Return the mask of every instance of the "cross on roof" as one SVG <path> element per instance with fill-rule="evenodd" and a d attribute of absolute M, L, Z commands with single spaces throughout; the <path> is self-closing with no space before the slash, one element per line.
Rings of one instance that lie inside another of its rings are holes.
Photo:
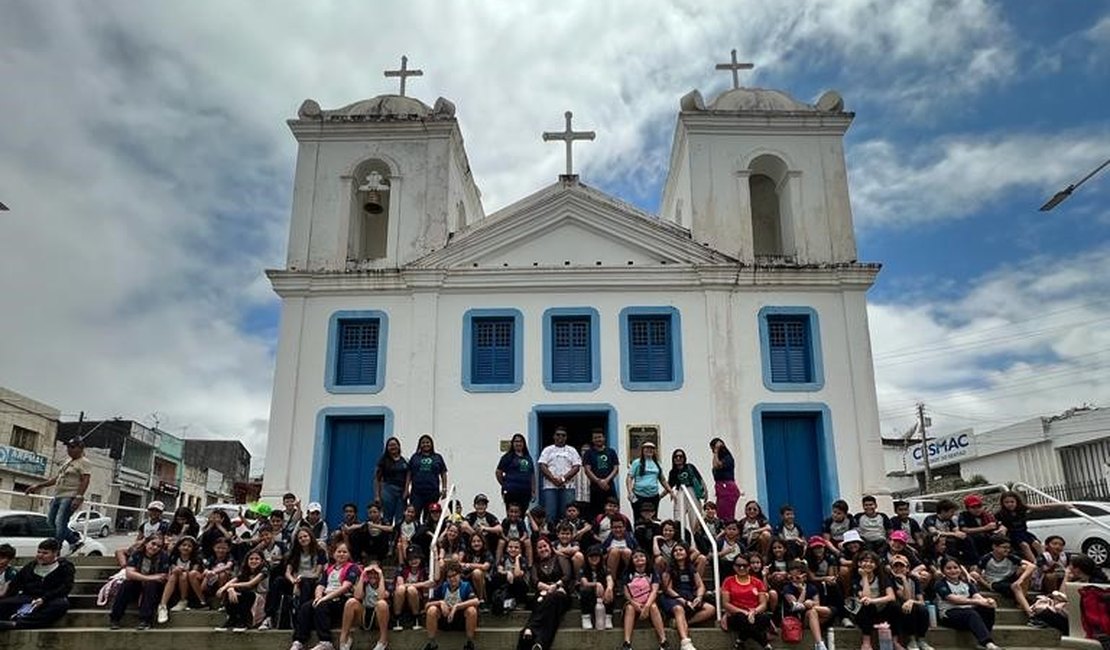
<path fill-rule="evenodd" d="M 572 112 L 568 111 L 565 114 L 566 129 L 562 132 L 543 132 L 542 137 L 544 141 L 559 140 L 565 141 L 566 151 L 566 175 L 569 176 L 573 175 L 572 166 L 572 142 L 575 140 L 594 140 L 596 136 L 595 132 L 591 131 L 573 131 L 571 126 L 572 118 Z"/>
<path fill-rule="evenodd" d="M 400 77 L 400 96 L 405 96 L 406 78 L 410 76 L 422 76 L 424 71 L 417 69 L 408 70 L 407 66 L 407 56 L 401 56 L 401 66 L 399 70 L 388 70 L 384 71 L 385 77 Z"/>
<path fill-rule="evenodd" d="M 720 63 L 716 64 L 716 70 L 730 70 L 733 78 L 733 89 L 740 89 L 738 70 L 746 70 L 754 68 L 753 63 L 739 63 L 737 59 L 737 49 L 731 51 L 731 63 Z"/>

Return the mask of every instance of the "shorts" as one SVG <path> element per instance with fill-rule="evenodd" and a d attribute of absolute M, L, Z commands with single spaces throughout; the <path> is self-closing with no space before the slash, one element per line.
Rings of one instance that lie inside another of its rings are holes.
<path fill-rule="evenodd" d="M 1039 539 L 1032 533 L 1027 530 L 1023 531 L 1010 531 L 1009 535 L 1012 545 L 1016 547 L 1023 543 L 1031 545 L 1039 542 Z M 1017 547 L 1013 551 L 1018 552 Z"/>
<path fill-rule="evenodd" d="M 682 606 L 685 613 L 688 617 L 694 614 L 696 610 L 688 604 L 683 604 L 677 599 L 663 595 L 659 597 L 661 606 L 665 615 L 673 615 L 673 609 L 677 606 Z"/>
<path fill-rule="evenodd" d="M 994 582 L 990 584 L 991 591 L 1004 595 L 1010 594 L 1015 580 L 1014 576 L 1006 579 Z"/>
<path fill-rule="evenodd" d="M 441 615 L 439 619 L 439 630 L 444 631 L 465 631 L 465 610 L 456 611 L 455 617 L 449 622 L 445 615 Z"/>

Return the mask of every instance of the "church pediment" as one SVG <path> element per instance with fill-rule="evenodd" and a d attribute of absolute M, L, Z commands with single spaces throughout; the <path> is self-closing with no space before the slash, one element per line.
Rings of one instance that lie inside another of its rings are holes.
<path fill-rule="evenodd" d="M 684 230 L 662 222 L 614 198 L 571 181 L 564 181 L 540 191 L 478 222 L 455 238 L 448 246 L 417 261 L 411 266 L 423 268 L 494 268 L 654 266 L 669 265 L 687 266 L 724 264 L 734 261 L 718 252 L 693 242 Z"/>

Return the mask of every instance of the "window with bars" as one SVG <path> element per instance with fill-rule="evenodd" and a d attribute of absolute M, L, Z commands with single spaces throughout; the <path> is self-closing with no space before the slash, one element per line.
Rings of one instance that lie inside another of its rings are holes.
<path fill-rule="evenodd" d="M 664 315 L 630 316 L 628 320 L 629 362 L 629 377 L 632 382 L 669 382 L 674 380 L 671 323 L 671 316 Z"/>
<path fill-rule="evenodd" d="M 344 386 L 374 385 L 378 383 L 378 367 L 380 352 L 380 338 L 381 320 L 376 318 L 350 319 L 340 320 L 338 324 L 335 385 Z"/>
<path fill-rule="evenodd" d="M 13 424 L 11 434 L 11 446 L 17 448 L 29 451 L 36 451 L 38 433 L 32 430 Z"/>
<path fill-rule="evenodd" d="M 803 315 L 767 316 L 767 343 L 769 350 L 770 374 L 772 383 L 789 383 L 804 384 L 813 382 L 814 378 L 810 326 L 810 319 Z"/>
<path fill-rule="evenodd" d="M 509 317 L 472 318 L 471 325 L 471 334 L 472 348 L 471 352 L 470 383 L 479 385 L 494 384 L 511 384 L 515 382 L 515 326 L 514 319 Z"/>
<path fill-rule="evenodd" d="M 593 381 L 591 328 L 590 318 L 586 316 L 554 317 L 551 323 L 551 383 L 589 383 Z"/>

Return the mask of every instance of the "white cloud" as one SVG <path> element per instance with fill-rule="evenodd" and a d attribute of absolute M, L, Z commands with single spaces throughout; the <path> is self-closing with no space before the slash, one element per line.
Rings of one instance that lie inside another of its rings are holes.
<path fill-rule="evenodd" d="M 1105 246 L 1074 257 L 1041 257 L 997 270 L 967 287 L 961 294 L 949 300 L 924 302 L 917 297 L 900 302 L 871 302 L 869 313 L 883 433 L 904 430 L 911 425 L 914 403 L 922 400 L 935 413 L 933 420 L 939 433 L 970 426 L 982 429 L 1039 415 L 1051 415 L 1086 402 L 1110 407 L 1110 267 L 1110 248 Z"/>
<path fill-rule="evenodd" d="M 0 98 L 6 126 L 0 133 L 0 192 L 13 211 L 0 215 L 0 289 L 5 317 L 0 320 L 0 382 L 73 412 L 140 417 L 155 410 L 192 435 L 243 435 L 254 453 L 261 454 L 270 390 L 272 341 L 242 327 L 252 311 L 275 305 L 260 269 L 282 265 L 295 146 L 284 124 L 306 96 L 330 108 L 393 89 L 380 73 L 405 54 L 426 74 L 410 91 L 429 102 L 441 94 L 456 102 L 472 165 L 489 212 L 554 180 L 562 167 L 561 149 L 541 142 L 539 132 L 560 127 L 563 110 L 574 110 L 577 125 L 600 134 L 576 156 L 587 182 L 632 186 L 645 197 L 653 193 L 663 174 L 678 97 L 695 86 L 710 96 L 728 82 L 711 68 L 734 48 L 759 64 L 753 82 L 782 88 L 816 61 L 845 70 L 849 103 L 878 85 L 890 101 L 918 107 L 965 99 L 1012 75 L 1006 19 L 994 4 L 973 0 L 954 2 L 847 0 L 803 3 L 659 3 L 647 10 L 638 2 L 448 3 L 427 1 L 397 4 L 224 2 L 76 4 L 62 13 L 42 3 L 13 3 L 0 24 L 0 74 L 7 90 Z M 889 205 L 869 184 L 861 189 L 868 212 L 891 215 L 911 204 L 904 195 L 919 184 L 909 183 Z"/>
<path fill-rule="evenodd" d="M 1054 133 L 1015 133 L 950 136 L 915 146 L 899 147 L 887 140 L 871 140 L 857 144 L 848 150 L 855 222 L 863 227 L 916 224 L 966 217 L 1016 191 L 1039 191 L 1031 200 L 1030 210 L 1075 179 L 1080 170 L 1090 169 L 1105 158 L 1110 142 L 1110 131 L 1102 126 Z"/>

